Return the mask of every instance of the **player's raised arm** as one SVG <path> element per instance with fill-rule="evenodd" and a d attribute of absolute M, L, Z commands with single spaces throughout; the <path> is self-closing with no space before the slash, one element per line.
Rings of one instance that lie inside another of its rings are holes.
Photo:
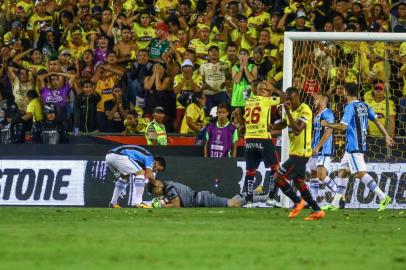
<path fill-rule="evenodd" d="M 293 117 L 291 112 L 291 108 L 289 104 L 285 102 L 284 105 L 286 115 L 289 121 L 289 128 L 290 126 L 292 130 L 295 135 L 299 135 L 306 126 L 306 122 L 307 120 L 305 115 L 299 117 L 296 121 Z"/>

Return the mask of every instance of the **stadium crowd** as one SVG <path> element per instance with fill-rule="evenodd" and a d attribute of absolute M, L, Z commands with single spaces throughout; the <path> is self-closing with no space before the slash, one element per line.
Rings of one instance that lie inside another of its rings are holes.
<path fill-rule="evenodd" d="M 406 32 L 406 1 L 375 0 L 306 0 L 302 1 L 286 0 L 76 0 L 1 0 L 0 25 L 1 46 L 0 51 L 0 117 L 3 143 L 24 142 L 24 135 L 10 141 L 10 134 L 32 133 L 34 141 L 44 140 L 40 133 L 49 130 L 71 131 L 75 134 L 97 132 L 120 133 L 124 135 L 143 134 L 153 119 L 162 122 L 155 130 L 185 134 L 198 134 L 207 123 L 214 107 L 229 105 L 232 124 L 242 131 L 245 101 L 260 81 L 267 80 L 270 88 L 280 89 L 283 75 L 283 31 L 370 32 Z M 389 50 L 377 43 L 366 47 L 324 42 L 295 50 L 294 57 L 302 65 L 295 68 L 293 85 L 311 97 L 322 91 L 330 94 L 332 109 L 339 114 L 345 101 L 341 89 L 345 83 L 358 83 L 364 90 L 364 100 L 376 110 L 383 122 L 388 121 L 390 134 L 395 134 L 395 121 L 406 120 L 398 117 L 406 90 L 406 43 L 392 44 Z M 390 51 L 390 76 L 385 72 L 385 57 L 383 51 Z M 393 99 L 387 102 L 385 93 L 389 93 Z M 372 136 L 376 131 L 370 130 Z"/>

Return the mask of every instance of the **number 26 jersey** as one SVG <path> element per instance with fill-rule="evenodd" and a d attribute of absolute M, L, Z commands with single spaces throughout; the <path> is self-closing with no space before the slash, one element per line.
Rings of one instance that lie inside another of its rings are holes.
<path fill-rule="evenodd" d="M 255 138 L 262 139 L 267 139 L 271 138 L 268 128 L 271 120 L 271 107 L 280 104 L 280 97 L 273 97 L 253 96 L 246 100 L 245 111 L 245 115 L 244 113 L 246 131 L 245 134 L 245 139 Z"/>

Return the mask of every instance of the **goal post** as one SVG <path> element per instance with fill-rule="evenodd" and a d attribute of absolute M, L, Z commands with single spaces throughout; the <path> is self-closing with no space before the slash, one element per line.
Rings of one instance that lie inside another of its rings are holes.
<path fill-rule="evenodd" d="M 399 33 L 339 32 L 284 32 L 283 78 L 283 91 L 292 86 L 300 86 L 302 98 L 312 108 L 313 97 L 319 92 L 325 91 L 332 97 L 336 97 L 339 85 L 351 82 L 358 84 L 362 94 L 373 91 L 373 82 L 379 80 L 384 82 L 385 87 L 386 111 L 385 126 L 396 125 L 395 136 L 405 136 L 406 106 L 406 87 L 403 88 L 403 81 L 406 81 L 406 76 L 398 79 L 397 74 L 401 69 L 406 68 L 406 62 L 399 57 L 400 43 L 406 41 L 406 36 Z M 373 161 L 388 160 L 392 155 L 391 150 L 383 145 L 378 138 L 376 143 L 369 144 L 369 149 L 373 148 Z M 289 145 L 288 130 L 284 129 L 282 133 L 281 146 L 281 164 L 289 158 Z M 392 105 L 391 99 L 395 99 L 396 115 L 394 124 L 389 116 Z M 290 201 L 282 193 L 281 200 L 282 207 L 290 207 Z M 340 73 L 339 65 L 347 65 L 345 74 Z M 335 162 L 339 161 L 343 152 L 342 148 L 340 153 L 335 154 Z M 340 147 L 346 139 L 341 135 Z M 323 52 L 325 44 L 330 46 Z M 338 108 L 335 112 L 339 115 Z M 336 117 L 337 122 L 340 117 Z"/>

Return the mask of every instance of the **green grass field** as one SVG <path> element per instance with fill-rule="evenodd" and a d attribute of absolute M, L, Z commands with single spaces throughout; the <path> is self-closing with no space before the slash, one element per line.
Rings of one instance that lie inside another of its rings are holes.
<path fill-rule="evenodd" d="M 242 269 L 345 269 L 406 269 L 406 211 L 387 211 L 383 213 L 367 210 L 347 210 L 336 213 L 329 213 L 325 220 L 309 222 L 301 220 L 308 212 L 308 209 L 297 219 L 291 220 L 287 218 L 287 210 L 280 209 L 119 209 L 1 207 L 0 212 L 0 269 L 163 269 L 167 270 L 172 269 Z"/>

